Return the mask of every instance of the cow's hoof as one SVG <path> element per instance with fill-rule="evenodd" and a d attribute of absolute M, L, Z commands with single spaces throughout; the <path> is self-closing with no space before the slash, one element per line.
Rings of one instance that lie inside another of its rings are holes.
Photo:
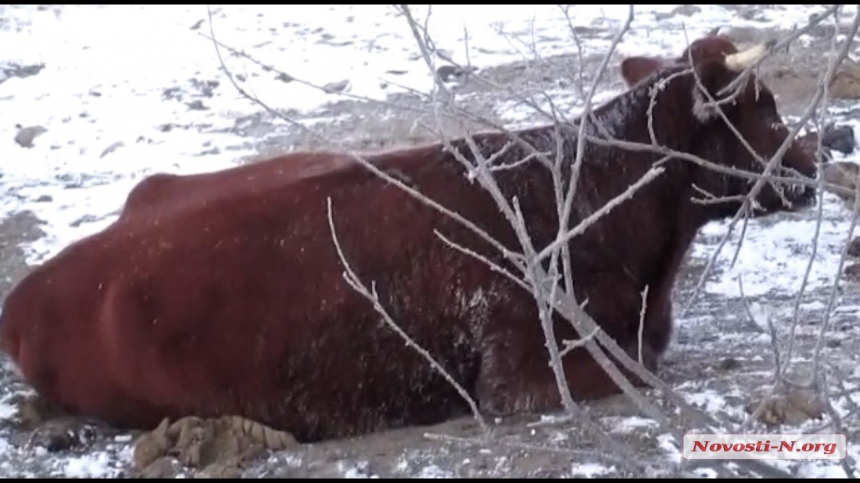
<path fill-rule="evenodd" d="M 155 430 L 141 435 L 135 442 L 133 454 L 133 460 L 136 468 L 142 471 L 147 468 L 157 460 L 166 454 L 171 447 L 172 443 L 168 436 L 167 432 L 170 426 L 166 417 Z"/>
<path fill-rule="evenodd" d="M 279 451 L 297 444 L 291 434 L 273 429 L 260 423 L 236 416 L 226 416 L 216 419 L 204 419 L 192 416 L 180 419 L 170 424 L 167 418 L 154 430 L 141 436 L 135 444 L 134 459 L 137 470 L 142 473 L 148 473 L 150 465 L 157 464 L 160 459 L 166 456 L 175 458 L 185 466 L 201 470 L 201 474 L 228 476 L 240 473 L 244 463 L 256 457 L 264 450 Z"/>
<path fill-rule="evenodd" d="M 223 418 L 232 430 L 237 433 L 243 435 L 268 450 L 276 451 L 288 448 L 297 444 L 295 438 L 289 433 L 282 431 L 275 430 L 263 424 L 244 418 L 237 416 L 229 416 Z"/>

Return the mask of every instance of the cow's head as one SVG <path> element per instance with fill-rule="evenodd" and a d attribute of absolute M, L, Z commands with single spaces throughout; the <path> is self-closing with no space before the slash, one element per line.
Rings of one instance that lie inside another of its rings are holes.
<path fill-rule="evenodd" d="M 695 71 L 699 81 L 689 74 L 693 81 L 689 89 L 694 122 L 689 127 L 695 135 L 690 148 L 691 153 L 714 163 L 746 172 L 760 173 L 789 135 L 789 131 L 778 112 L 773 94 L 751 71 L 745 79 L 738 79 L 745 68 L 767 52 L 769 45 L 762 43 L 740 53 L 728 37 L 712 36 L 695 41 L 675 60 L 652 57 L 629 57 L 622 62 L 621 73 L 629 87 L 666 68 L 677 69 L 681 66 Z M 756 199 L 760 209 L 754 214 L 761 214 L 778 210 L 799 208 L 813 204 L 815 197 L 815 189 L 792 183 L 783 183 L 765 184 Z M 756 180 L 718 173 L 705 167 L 696 178 L 696 186 L 718 197 L 738 197 L 748 194 Z M 814 157 L 793 142 L 771 174 L 782 177 L 815 177 L 817 172 Z M 720 203 L 712 206 L 722 216 L 739 208 L 741 201 Z M 730 122 L 752 150 L 757 153 L 761 161 L 754 156 L 725 121 Z M 720 104 L 724 117 L 718 111 L 703 90 Z M 788 201 L 791 206 L 786 206 L 782 200 Z"/>

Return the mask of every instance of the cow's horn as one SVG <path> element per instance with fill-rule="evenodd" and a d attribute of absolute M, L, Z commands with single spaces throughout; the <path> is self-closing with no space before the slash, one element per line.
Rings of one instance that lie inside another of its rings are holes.
<path fill-rule="evenodd" d="M 766 42 L 760 43 L 744 51 L 738 52 L 734 54 L 727 55 L 725 59 L 725 64 L 727 68 L 733 71 L 737 72 L 741 71 L 747 66 L 756 61 L 768 52 L 768 50 L 775 45 L 774 39 Z"/>

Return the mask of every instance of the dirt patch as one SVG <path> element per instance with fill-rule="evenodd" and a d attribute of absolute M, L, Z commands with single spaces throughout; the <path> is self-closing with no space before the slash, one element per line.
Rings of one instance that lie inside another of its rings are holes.
<path fill-rule="evenodd" d="M 0 221 L 0 300 L 4 300 L 8 293 L 14 286 L 29 270 L 24 253 L 20 246 L 25 243 L 34 241 L 45 235 L 39 228 L 41 221 L 30 212 L 20 212 Z"/>

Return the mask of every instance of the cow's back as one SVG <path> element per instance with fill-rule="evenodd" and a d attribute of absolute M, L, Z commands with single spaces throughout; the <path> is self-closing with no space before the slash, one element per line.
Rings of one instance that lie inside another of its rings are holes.
<path fill-rule="evenodd" d="M 245 191 L 264 190 L 270 187 L 281 186 L 297 181 L 336 170 L 354 162 L 344 155 L 325 152 L 315 153 L 290 153 L 273 158 L 211 172 L 183 175 L 168 173 L 158 173 L 148 176 L 135 185 L 127 196 L 120 218 L 126 218 L 142 212 L 173 210 L 208 202 Z"/>
<path fill-rule="evenodd" d="M 412 337 L 426 347 L 462 381 L 475 379 L 478 364 L 470 327 L 459 324 L 479 290 L 497 277 L 481 264 L 443 245 L 432 232 L 439 228 L 455 238 L 463 229 L 359 166 L 332 173 L 316 173 L 283 185 L 262 183 L 223 193 L 200 204 L 189 198 L 178 208 L 141 212 L 69 248 L 50 262 L 67 284 L 77 283 L 91 292 L 58 301 L 57 314 L 69 314 L 49 322 L 56 332 L 65 334 L 63 360 L 80 359 L 79 371 L 59 374 L 55 396 L 62 402 L 71 383 L 90 389 L 89 375 L 115 383 L 92 398 L 92 406 L 74 409 L 104 415 L 117 425 L 152 426 L 166 415 L 234 413 L 297 432 L 297 437 L 311 438 L 372 430 L 394 421 L 436 422 L 441 415 L 465 411 L 461 397 L 427 363 L 382 322 L 372 306 L 345 283 L 328 226 L 326 195 L 331 195 L 335 222 L 345 255 L 368 284 L 375 283 L 395 318 L 404 314 L 424 314 L 398 320 Z M 472 215 L 486 220 L 500 215 L 484 193 L 467 187 L 459 172 L 438 170 L 429 184 L 446 188 L 450 200 L 457 192 L 482 193 L 469 204 Z M 50 299 L 66 288 L 41 282 L 20 289 L 34 300 Z M 82 295 L 92 296 L 97 306 L 94 313 L 73 313 L 72 308 Z M 140 402 L 133 415 L 120 408 L 105 408 L 121 397 Z M 30 332 L 38 322 L 11 315 L 7 323 Z M 101 353 L 100 369 L 88 365 L 84 353 Z M 402 165 L 405 172 L 421 171 L 419 164 Z"/>

